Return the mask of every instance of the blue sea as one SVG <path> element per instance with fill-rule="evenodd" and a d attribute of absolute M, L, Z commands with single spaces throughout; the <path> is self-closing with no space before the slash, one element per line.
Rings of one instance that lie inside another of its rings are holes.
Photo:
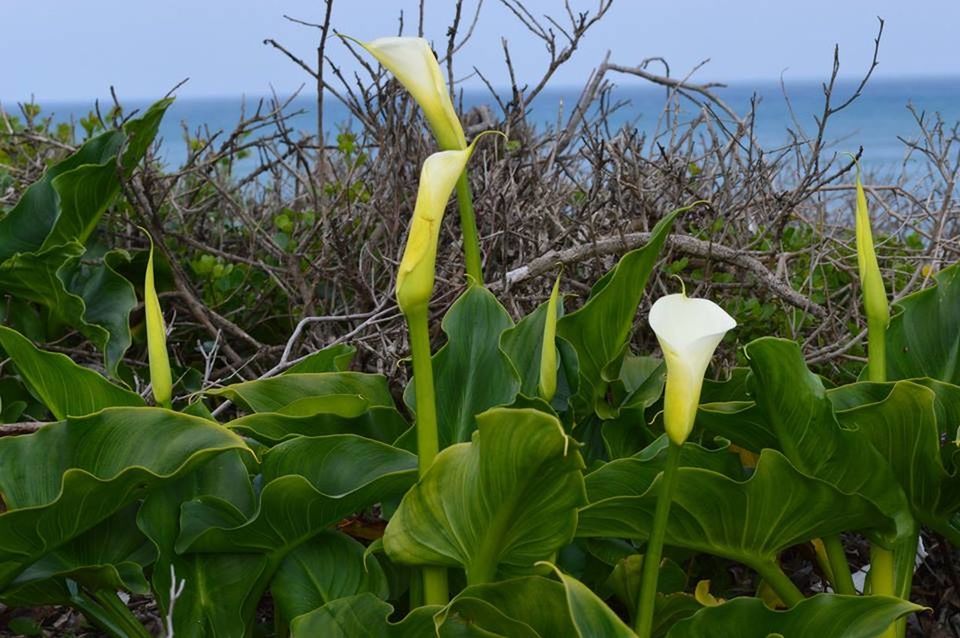
<path fill-rule="evenodd" d="M 949 125 L 960 121 L 960 77 L 948 78 L 872 79 L 854 103 L 831 118 L 826 137 L 831 143 L 831 152 L 856 152 L 862 145 L 864 167 L 876 175 L 893 177 L 903 170 L 909 175 L 923 166 L 922 158 L 907 159 L 906 147 L 900 138 L 915 139 L 921 134 L 915 116 L 909 109 L 910 105 L 928 120 L 937 112 Z M 758 100 L 755 133 L 762 146 L 770 150 L 789 141 L 788 130 L 800 127 L 809 134 L 815 131 L 815 118 L 823 112 L 823 88 L 818 82 L 787 82 L 784 88 L 778 80 L 735 84 L 714 91 L 738 113 L 747 113 L 752 97 Z M 161 158 L 171 169 L 179 166 L 188 155 L 184 132 L 201 130 L 230 132 L 245 107 L 248 113 L 255 108 L 259 97 L 179 98 L 169 111 L 161 127 Z M 663 129 L 661 119 L 667 91 L 659 86 L 618 86 L 612 93 L 613 101 L 627 101 L 611 118 L 612 127 L 630 126 L 649 134 Z M 566 119 L 579 97 L 579 89 L 554 88 L 543 92 L 531 106 L 530 120 L 543 128 L 555 126 L 560 108 Z M 94 107 L 92 101 L 41 104 L 45 113 L 58 121 L 77 121 Z M 315 99 L 313 95 L 302 94 L 293 100 L 289 109 L 304 111 L 290 122 L 292 126 L 311 133 L 316 128 Z M 358 127 L 350 119 L 345 107 L 332 98 L 326 98 L 324 127 L 328 137 L 345 126 Z M 497 105 L 486 90 L 475 90 L 462 93 L 462 105 L 467 108 L 482 104 L 489 104 L 495 116 L 499 114 Z M 834 104 L 842 102 L 856 89 L 856 82 L 840 81 L 835 89 Z M 697 108 L 688 102 L 682 102 L 681 119 L 693 117 Z M 150 100 L 126 102 L 126 109 L 145 108 Z M 13 109 L 13 104 L 3 105 L 9 114 Z"/>

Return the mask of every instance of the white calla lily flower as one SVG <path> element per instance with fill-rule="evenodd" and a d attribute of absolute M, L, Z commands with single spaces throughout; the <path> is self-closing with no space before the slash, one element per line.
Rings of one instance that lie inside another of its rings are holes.
<path fill-rule="evenodd" d="M 449 91 L 433 50 L 425 39 L 417 37 L 384 37 L 368 42 L 354 40 L 375 57 L 407 90 L 422 109 L 426 119 L 441 148 L 445 150 L 457 150 L 467 148 L 463 129 L 452 102 Z"/>
<path fill-rule="evenodd" d="M 674 444 L 682 445 L 692 431 L 700 397 L 704 375 L 716 348 L 726 333 L 736 326 L 736 321 L 718 305 L 706 299 L 687 297 L 683 294 L 672 294 L 660 298 L 653 305 L 650 311 L 648 321 L 662 348 L 667 368 L 667 374 L 664 401 L 664 419 L 666 432 Z"/>

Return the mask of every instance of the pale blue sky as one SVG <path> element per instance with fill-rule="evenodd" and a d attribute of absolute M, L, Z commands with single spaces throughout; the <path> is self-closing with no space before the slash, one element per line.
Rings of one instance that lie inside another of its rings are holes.
<path fill-rule="evenodd" d="M 178 92 L 182 96 L 263 95 L 273 88 L 286 95 L 310 78 L 261 40 L 272 36 L 307 59 L 315 58 L 315 30 L 289 23 L 281 15 L 285 13 L 309 21 L 321 21 L 321 0 L 0 0 L 0 101 L 8 103 L 33 96 L 41 102 L 102 97 L 113 83 L 122 99 L 159 97 L 185 76 L 192 80 Z M 868 65 L 879 14 L 887 21 L 877 76 L 960 75 L 960 60 L 955 47 L 960 16 L 960 3 L 955 0 L 811 0 L 787 2 L 774 0 L 678 0 L 671 2 L 618 0 L 556 79 L 557 85 L 582 84 L 608 48 L 613 51 L 612 60 L 628 65 L 650 56 L 665 56 L 679 75 L 706 58 L 713 60 L 697 77 L 704 80 L 743 81 L 776 78 L 783 72 L 789 81 L 823 77 L 829 74 L 833 44 L 840 43 L 844 75 L 857 75 Z M 474 37 L 460 54 L 457 77 L 467 76 L 476 65 L 499 86 L 507 81 L 500 48 L 500 37 L 509 39 L 519 80 L 531 82 L 538 78 L 547 56 L 540 42 L 530 37 L 497 0 L 485 1 Z M 404 8 L 408 33 L 416 30 L 416 0 L 336 0 L 333 11 L 334 28 L 363 39 L 396 33 L 398 12 Z M 439 50 L 445 48 L 445 30 L 452 17 L 453 0 L 427 0 L 426 35 Z M 563 0 L 529 0 L 526 5 L 537 15 L 549 12 L 563 18 Z M 349 55 L 340 42 L 330 41 L 328 53 L 350 70 Z M 574 8 L 593 8 L 599 0 L 572 0 Z M 465 13 L 472 15 L 477 0 L 467 0 Z M 467 78 L 465 87 L 479 86 L 477 78 Z"/>

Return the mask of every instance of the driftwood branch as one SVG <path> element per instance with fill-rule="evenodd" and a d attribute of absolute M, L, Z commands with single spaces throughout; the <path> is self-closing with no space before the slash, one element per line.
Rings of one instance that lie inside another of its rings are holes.
<path fill-rule="evenodd" d="M 670 235 L 666 241 L 666 246 L 690 256 L 716 260 L 743 269 L 751 274 L 774 295 L 794 306 L 821 318 L 825 318 L 830 314 L 824 307 L 812 301 L 795 290 L 786 282 L 777 277 L 753 256 L 726 246 L 701 240 L 686 235 Z M 509 271 L 506 276 L 507 287 L 552 271 L 559 265 L 573 264 L 598 256 L 617 254 L 640 247 L 650 240 L 651 232 L 636 232 L 613 238 L 604 238 L 591 243 L 559 251 L 551 251 L 518 268 Z"/>

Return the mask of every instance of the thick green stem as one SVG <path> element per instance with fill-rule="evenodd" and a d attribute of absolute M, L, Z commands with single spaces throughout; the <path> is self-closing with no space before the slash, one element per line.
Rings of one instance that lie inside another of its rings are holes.
<path fill-rule="evenodd" d="M 472 195 L 466 169 L 458 179 L 456 190 L 460 213 L 460 217 L 466 274 L 478 284 L 482 286 L 484 282 L 483 278 L 481 252 Z"/>
<path fill-rule="evenodd" d="M 788 607 L 792 607 L 798 603 L 804 600 L 803 594 L 787 576 L 776 562 L 771 561 L 758 564 L 752 565 L 761 576 L 766 583 L 775 591 L 778 596 Z"/>
<path fill-rule="evenodd" d="M 835 591 L 840 594 L 849 595 L 856 595 L 856 590 L 843 545 L 839 535 L 822 538 L 832 574 L 833 587 Z"/>
<path fill-rule="evenodd" d="M 870 578 L 871 594 L 896 597 L 896 584 L 894 552 L 875 544 L 871 544 L 871 551 Z M 897 633 L 895 624 L 891 624 L 878 638 L 895 638 Z"/>
<path fill-rule="evenodd" d="M 676 483 L 681 447 L 671 441 L 668 446 L 667 457 L 661 480 L 651 533 L 643 559 L 641 577 L 641 584 L 636 612 L 635 630 L 639 638 L 650 638 L 652 629 L 658 578 L 668 518 Z"/>
<path fill-rule="evenodd" d="M 918 547 L 920 530 L 919 524 L 915 524 L 914 528 L 905 541 L 898 543 L 894 548 L 894 564 L 896 596 L 905 600 L 910 600 L 913 578 L 916 567 L 916 556 Z M 896 620 L 896 634 L 898 638 L 903 638 L 906 634 L 906 616 Z"/>
<path fill-rule="evenodd" d="M 439 440 L 436 411 L 436 405 L 427 312 L 427 306 L 408 310 L 407 319 L 412 355 L 415 384 L 417 446 L 419 475 L 422 478 L 439 452 Z M 449 592 L 446 568 L 429 566 L 422 569 L 424 603 L 444 605 L 449 601 Z"/>
<path fill-rule="evenodd" d="M 868 352 L 867 375 L 869 381 L 879 383 L 886 382 L 886 350 L 885 346 L 886 318 L 882 317 L 874 318 L 868 316 L 868 332 L 867 336 L 868 344 Z"/>

